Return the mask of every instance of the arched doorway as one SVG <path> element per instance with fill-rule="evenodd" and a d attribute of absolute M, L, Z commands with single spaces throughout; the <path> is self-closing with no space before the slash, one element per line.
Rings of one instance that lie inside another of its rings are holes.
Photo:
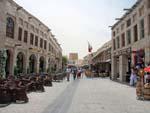
<path fill-rule="evenodd" d="M 46 65 L 45 62 L 46 64 L 44 57 L 42 55 L 39 60 L 39 72 L 45 72 L 46 70 Z"/>
<path fill-rule="evenodd" d="M 19 73 L 23 73 L 24 65 L 24 58 L 25 60 L 24 55 L 22 52 L 19 52 L 17 56 L 16 62 L 16 66 L 17 70 L 16 68 L 17 72 L 17 75 Z"/>
<path fill-rule="evenodd" d="M 10 67 L 11 69 L 11 64 L 12 54 L 10 50 L 6 50 L 7 57 L 6 62 L 5 70 L 6 74 L 6 77 L 11 73 L 10 70 L 11 72 Z"/>
<path fill-rule="evenodd" d="M 51 63 L 50 61 L 51 65 L 51 71 L 52 73 L 55 72 L 55 63 L 54 59 L 51 59 Z"/>
<path fill-rule="evenodd" d="M 49 57 L 48 62 L 48 68 L 47 72 L 50 73 L 51 71 L 51 59 Z"/>
<path fill-rule="evenodd" d="M 33 53 L 29 58 L 29 72 L 31 73 L 35 73 L 36 71 L 36 66 L 37 62 L 36 57 Z"/>

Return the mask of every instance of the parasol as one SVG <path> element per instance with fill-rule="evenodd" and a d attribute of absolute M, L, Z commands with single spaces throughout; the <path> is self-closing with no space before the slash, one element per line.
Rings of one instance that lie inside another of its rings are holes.
<path fill-rule="evenodd" d="M 144 69 L 145 72 L 150 72 L 150 66 L 146 67 Z"/>

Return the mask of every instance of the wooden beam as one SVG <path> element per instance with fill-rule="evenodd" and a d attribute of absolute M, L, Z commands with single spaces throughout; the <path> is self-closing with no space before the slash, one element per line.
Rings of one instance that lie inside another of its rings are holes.
<path fill-rule="evenodd" d="M 126 11 L 130 11 L 132 9 L 130 8 L 131 9 L 127 8 L 129 9 L 126 8 L 122 10 Z"/>
<path fill-rule="evenodd" d="M 115 20 L 121 20 L 123 18 L 115 18 Z"/>
<path fill-rule="evenodd" d="M 114 26 L 109 26 L 107 27 L 112 28 Z"/>

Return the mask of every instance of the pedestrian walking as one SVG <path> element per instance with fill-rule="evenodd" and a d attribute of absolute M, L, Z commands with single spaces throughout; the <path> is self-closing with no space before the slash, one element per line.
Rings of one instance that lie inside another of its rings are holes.
<path fill-rule="evenodd" d="M 137 74 L 135 69 L 130 70 L 133 71 L 131 73 L 130 80 L 130 84 L 131 86 L 135 86 L 137 82 Z"/>
<path fill-rule="evenodd" d="M 74 81 L 76 79 L 77 71 L 78 70 L 74 68 L 72 71 Z"/>
<path fill-rule="evenodd" d="M 81 69 L 79 69 L 77 73 L 77 77 L 78 79 L 81 78 Z"/>
<path fill-rule="evenodd" d="M 70 77 L 71 69 L 69 68 L 66 69 L 67 77 L 67 81 L 70 81 Z"/>

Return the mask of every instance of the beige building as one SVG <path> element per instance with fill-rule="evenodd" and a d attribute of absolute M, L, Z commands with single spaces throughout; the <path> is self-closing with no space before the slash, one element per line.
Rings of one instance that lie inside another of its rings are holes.
<path fill-rule="evenodd" d="M 69 53 L 69 64 L 76 64 L 76 63 L 78 60 L 78 53 Z"/>
<path fill-rule="evenodd" d="M 14 73 L 14 69 L 17 68 L 19 73 L 27 73 L 27 70 L 29 73 L 40 72 L 45 72 L 52 69 L 55 70 L 60 70 L 62 67 L 62 50 L 58 42 L 55 37 L 52 33 L 50 29 L 39 20 L 24 9 L 13 1 L 14 0 L 0 0 L 0 41 L 0 48 L 3 48 L 7 50 L 6 72 L 8 74 L 12 74 Z"/>
<path fill-rule="evenodd" d="M 78 60 L 78 53 L 70 53 L 69 56 L 69 60 Z"/>
<path fill-rule="evenodd" d="M 112 41 L 110 41 L 106 42 L 103 46 L 102 44 L 102 47 L 101 47 L 97 50 L 95 55 L 92 57 L 92 61 L 94 65 L 96 71 L 97 70 L 99 72 L 111 72 L 111 55 Z"/>
<path fill-rule="evenodd" d="M 150 63 L 150 0 L 137 0 L 137 1 L 133 6 L 133 7 L 129 9 L 125 9 L 128 11 L 119 19 L 119 21 L 113 25 L 112 30 L 112 57 L 111 55 L 112 61 L 112 78 L 115 79 L 119 78 L 120 81 L 126 81 L 127 79 L 127 75 L 131 73 L 131 68 L 132 66 L 136 66 L 138 65 L 143 66 L 149 63 Z"/>
<path fill-rule="evenodd" d="M 89 63 L 90 55 L 86 55 L 83 59 L 83 65 L 89 65 Z"/>
<path fill-rule="evenodd" d="M 83 61 L 84 60 L 81 59 L 77 60 L 76 65 L 77 66 L 79 67 L 83 66 Z"/>
<path fill-rule="evenodd" d="M 97 52 L 93 52 L 87 55 L 83 58 L 83 63 L 82 63 L 84 66 L 93 64 L 92 59 L 92 58 L 96 53 Z"/>

